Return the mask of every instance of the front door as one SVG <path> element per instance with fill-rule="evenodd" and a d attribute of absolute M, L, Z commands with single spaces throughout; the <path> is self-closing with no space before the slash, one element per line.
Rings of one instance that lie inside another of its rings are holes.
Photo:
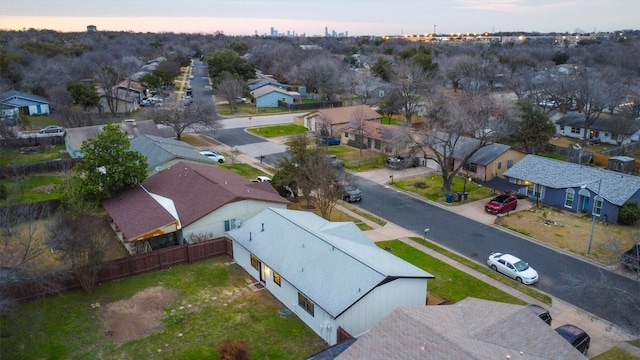
<path fill-rule="evenodd" d="M 260 271 L 259 272 L 259 281 L 262 283 L 266 282 L 265 281 L 265 267 L 259 260 L 259 263 L 258 263 Z"/>
<path fill-rule="evenodd" d="M 583 212 L 588 212 L 589 208 L 589 199 L 591 198 L 584 196 L 580 196 L 580 210 Z"/>

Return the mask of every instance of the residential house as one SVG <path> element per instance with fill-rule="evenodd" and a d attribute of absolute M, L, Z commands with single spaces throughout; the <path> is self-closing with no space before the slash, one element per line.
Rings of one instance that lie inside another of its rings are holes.
<path fill-rule="evenodd" d="M 525 306 L 491 301 L 473 298 L 467 298 L 453 305 L 425 306 L 403 306 L 396 309 L 368 332 L 360 337 L 344 351 L 336 356 L 335 360 L 367 359 L 371 360 L 404 359 L 507 359 L 529 360 L 556 359 L 570 360 L 587 359 L 551 327 L 541 320 Z"/>
<path fill-rule="evenodd" d="M 527 155 L 507 145 L 498 143 L 488 143 L 478 149 L 466 162 L 463 166 L 459 174 L 482 181 L 486 181 L 496 177 L 502 177 L 503 173 Z M 452 160 L 448 165 L 448 171 L 451 171 L 459 166 L 466 157 L 471 152 L 479 146 L 481 140 L 474 138 L 462 136 L 452 140 L 455 142 L 451 156 Z M 451 149 L 445 148 L 449 146 L 448 142 L 443 141 L 443 143 L 436 146 L 441 154 L 447 153 L 451 153 Z M 442 171 L 439 165 L 433 160 L 427 160 L 427 166 L 440 172 Z M 448 135 L 444 134 L 441 138 L 448 139 Z M 433 151 L 429 149 L 432 153 L 427 155 L 433 155 Z"/>
<path fill-rule="evenodd" d="M 150 176 L 171 166 L 180 161 L 190 163 L 217 164 L 212 159 L 199 153 L 198 149 L 185 142 L 169 138 L 165 138 L 157 136 L 143 134 L 133 138 L 130 142 L 130 149 L 138 152 L 145 156 L 148 165 L 147 174 Z"/>
<path fill-rule="evenodd" d="M 279 106 L 278 102 L 280 101 L 291 104 L 300 102 L 300 94 L 296 92 L 291 92 L 276 86 L 270 85 L 266 85 L 249 92 L 257 108 L 266 108 L 277 107 Z"/>
<path fill-rule="evenodd" d="M 13 90 L 6 92 L 0 97 L 0 104 L 4 106 L 3 113 L 7 113 L 9 108 L 17 108 L 20 114 L 29 116 L 36 115 L 46 115 L 50 114 L 49 102 L 45 97 Z"/>
<path fill-rule="evenodd" d="M 98 89 L 98 93 L 100 100 L 100 106 L 103 112 L 111 112 L 108 102 L 109 98 L 115 109 L 116 114 L 128 114 L 136 110 L 140 107 L 140 94 L 139 90 L 126 88 L 118 86 L 113 89 L 110 93 L 105 92 L 104 89 Z"/>
<path fill-rule="evenodd" d="M 174 131 L 169 127 L 160 127 L 155 124 L 153 120 L 139 120 L 127 119 L 122 122 L 117 124 L 123 132 L 125 132 L 130 140 L 136 137 L 144 134 L 167 138 L 171 138 L 175 137 Z M 81 149 L 83 142 L 90 138 L 97 138 L 98 134 L 105 125 L 96 125 L 92 126 L 65 129 L 65 133 L 64 137 L 66 150 L 72 158 L 81 158 L 83 155 Z"/>
<path fill-rule="evenodd" d="M 269 207 L 227 233 L 227 237 L 232 240 L 234 261 L 243 268 L 262 286 L 270 292 L 331 346 L 350 336 L 359 336 L 368 331 L 398 306 L 425 305 L 427 297 L 427 281 L 432 275 L 378 247 L 353 222 L 330 222 L 310 212 Z"/>
<path fill-rule="evenodd" d="M 111 224 L 116 231 L 122 242 L 131 254 L 141 253 L 168 246 L 197 242 L 203 240 L 224 237 L 225 233 L 240 223 L 268 208 L 285 208 L 290 202 L 281 197 L 269 182 L 255 183 L 238 175 L 234 172 L 213 165 L 190 163 L 180 161 L 148 178 L 139 186 L 125 191 L 109 199 L 103 201 L 102 205 L 107 211 Z"/>
<path fill-rule="evenodd" d="M 585 117 L 584 113 L 570 112 L 556 120 L 556 134 L 578 139 L 584 139 L 585 131 L 587 134 L 586 139 L 590 141 L 606 143 L 616 145 L 624 145 L 636 141 L 640 141 L 640 119 L 630 120 L 623 120 L 613 116 L 607 116 L 603 115 L 599 117 L 587 128 L 585 128 Z"/>
<path fill-rule="evenodd" d="M 287 85 L 281 84 L 273 78 L 265 76 L 255 79 L 249 80 L 247 83 L 249 91 L 251 92 L 268 85 L 276 87 L 286 91 L 288 87 Z"/>
<path fill-rule="evenodd" d="M 586 212 L 606 221 L 613 223 L 617 223 L 619 210 L 629 200 L 640 201 L 640 177 L 594 167 L 556 160 L 534 155 L 527 155 L 503 174 L 510 182 L 527 186 L 519 192 L 545 204 L 574 212 Z"/>
<path fill-rule="evenodd" d="M 130 80 L 123 80 L 117 85 L 117 89 L 126 93 L 129 97 L 133 97 L 138 103 L 146 97 L 146 90 L 138 81 Z"/>
<path fill-rule="evenodd" d="M 400 126 L 394 125 L 381 124 L 376 121 L 368 121 L 364 122 L 351 122 L 340 129 L 341 138 L 341 142 L 355 146 L 364 145 L 364 148 L 374 150 L 386 154 L 395 154 L 407 152 L 406 148 L 399 149 L 400 143 L 395 140 L 402 136 L 402 131 Z"/>
<path fill-rule="evenodd" d="M 305 127 L 319 136 L 328 137 L 340 137 L 341 130 L 351 122 L 380 122 L 382 118 L 380 114 L 370 108 L 366 105 L 359 105 L 355 106 L 351 106 L 321 109 L 316 110 L 305 115 L 294 119 L 294 123 Z"/>

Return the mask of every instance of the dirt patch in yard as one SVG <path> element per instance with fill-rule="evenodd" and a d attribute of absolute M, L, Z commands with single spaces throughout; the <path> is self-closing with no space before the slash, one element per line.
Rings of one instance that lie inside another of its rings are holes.
<path fill-rule="evenodd" d="M 152 287 L 139 292 L 130 298 L 114 302 L 101 306 L 97 303 L 91 306 L 100 306 L 99 314 L 102 322 L 105 335 L 112 337 L 114 341 L 119 344 L 162 330 L 161 320 L 167 316 L 163 309 L 169 306 L 175 301 L 176 295 L 175 291 L 160 287 Z"/>
<path fill-rule="evenodd" d="M 503 217 L 503 226 L 547 244 L 582 256 L 586 256 L 589 240 L 591 233 L 592 217 L 586 214 L 578 214 L 544 206 L 534 207 L 530 209 L 516 212 Z M 619 266 L 617 256 L 624 249 L 630 248 L 636 238 L 633 227 L 612 224 L 597 220 L 595 224 L 591 249 L 591 258 L 605 265 L 615 267 Z"/>

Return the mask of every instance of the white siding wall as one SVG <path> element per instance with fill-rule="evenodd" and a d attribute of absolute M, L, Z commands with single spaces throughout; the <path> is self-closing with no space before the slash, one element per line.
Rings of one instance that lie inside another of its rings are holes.
<path fill-rule="evenodd" d="M 250 200 L 244 200 L 225 205 L 217 210 L 207 215 L 193 223 L 183 229 L 184 239 L 188 240 L 190 235 L 197 235 L 202 234 L 206 235 L 211 234 L 215 237 L 221 237 L 225 235 L 224 220 L 239 219 L 245 221 L 257 214 L 270 207 L 279 208 L 286 208 L 286 204 L 274 203 L 264 201 Z"/>
<path fill-rule="evenodd" d="M 265 288 L 272 294 L 308 326 L 313 331 L 330 345 L 336 344 L 337 340 L 337 328 L 335 320 L 315 303 L 314 304 L 314 315 L 312 316 L 304 309 L 298 307 L 298 290 L 294 287 L 281 276 L 281 284 L 280 286 L 273 282 L 273 268 L 267 273 L 265 273 Z M 258 282 L 259 274 L 257 270 L 251 266 L 250 254 L 248 250 L 234 241 L 233 246 L 234 261 L 246 271 Z M 269 264 L 262 265 L 269 267 Z M 259 258 L 257 254 L 253 254 Z"/>
<path fill-rule="evenodd" d="M 342 327 L 352 335 L 357 336 L 369 330 L 399 306 L 422 306 L 426 305 L 427 295 L 427 279 L 397 279 L 393 281 L 376 288 L 359 301 L 338 318 L 338 325 Z"/>
<path fill-rule="evenodd" d="M 304 309 L 298 307 L 298 290 L 289 283 L 281 276 L 281 287 L 273 282 L 273 268 L 265 274 L 265 287 L 281 302 L 330 345 L 335 345 L 337 341 L 337 329 L 339 325 L 353 336 L 357 336 L 369 330 L 399 306 L 421 306 L 426 305 L 427 295 L 427 279 L 397 279 L 373 290 L 350 308 L 337 319 L 334 319 L 315 303 L 313 317 Z M 233 250 L 235 262 L 248 272 L 258 282 L 260 272 L 251 266 L 250 253 L 242 246 L 233 241 Z M 262 265 L 269 267 L 269 263 Z"/>

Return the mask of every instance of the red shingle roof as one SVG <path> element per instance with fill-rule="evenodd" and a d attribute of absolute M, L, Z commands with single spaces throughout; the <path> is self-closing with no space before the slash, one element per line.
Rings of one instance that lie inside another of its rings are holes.
<path fill-rule="evenodd" d="M 288 200 L 281 197 L 270 183 L 254 183 L 236 174 L 232 171 L 209 165 L 178 162 L 169 168 L 154 175 L 144 181 L 141 187 L 124 192 L 118 196 L 103 202 L 104 207 L 114 220 L 125 236 L 130 239 L 134 236 L 129 234 L 144 234 L 166 225 L 168 220 L 173 218 L 170 212 L 158 203 L 151 195 L 144 191 L 164 197 L 173 201 L 181 226 L 185 227 L 212 212 L 229 203 L 245 200 L 259 200 L 269 202 L 287 204 Z"/>

